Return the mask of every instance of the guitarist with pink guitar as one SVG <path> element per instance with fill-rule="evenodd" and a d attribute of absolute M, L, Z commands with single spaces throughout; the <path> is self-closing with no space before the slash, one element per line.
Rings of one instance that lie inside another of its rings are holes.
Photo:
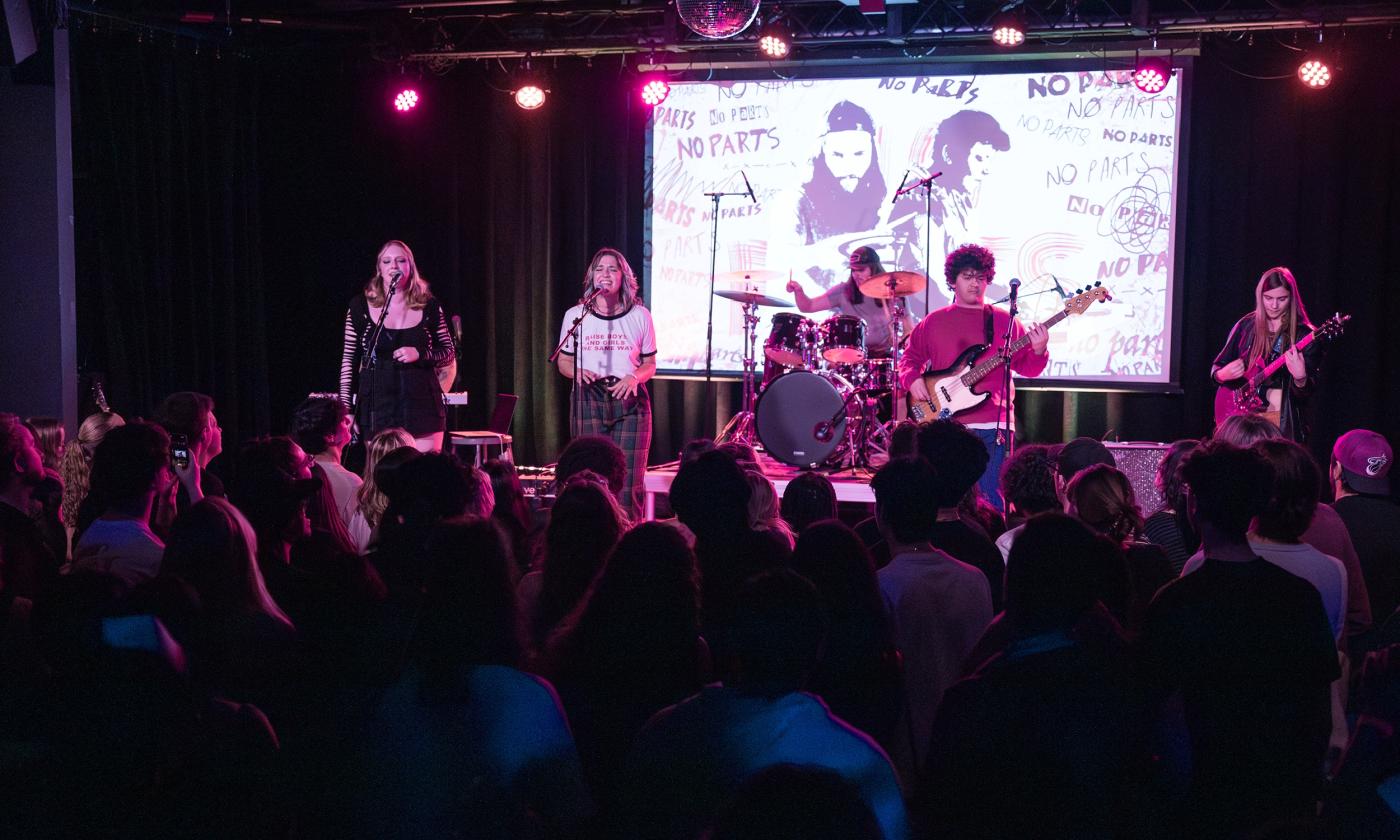
<path fill-rule="evenodd" d="M 1315 338 L 1336 336 L 1350 316 L 1337 315 L 1315 328 L 1308 317 L 1290 269 L 1278 265 L 1265 271 L 1255 288 L 1256 310 L 1242 317 L 1233 327 L 1223 347 L 1212 364 L 1211 377 L 1219 385 L 1215 405 L 1215 423 L 1242 412 L 1258 414 L 1278 425 L 1286 438 L 1303 443 L 1307 430 L 1301 410 L 1315 388 L 1323 354 Z"/>

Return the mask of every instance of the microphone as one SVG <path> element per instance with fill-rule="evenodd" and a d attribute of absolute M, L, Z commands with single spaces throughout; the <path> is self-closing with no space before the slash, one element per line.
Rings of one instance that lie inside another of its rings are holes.
<path fill-rule="evenodd" d="M 902 178 L 891 201 L 891 205 L 894 205 L 903 194 L 903 189 L 907 181 L 908 176 L 912 168 L 907 169 Z"/>
<path fill-rule="evenodd" d="M 1014 309 L 1017 301 L 1018 289 L 1022 282 L 1017 278 L 1012 278 L 1009 283 L 1010 291 L 1009 298 L 1008 298 L 1010 307 Z"/>
<path fill-rule="evenodd" d="M 826 443 L 831 441 L 833 437 L 834 427 L 830 422 L 825 421 L 821 421 L 813 428 L 813 436 L 816 441 L 822 443 Z"/>
<path fill-rule="evenodd" d="M 741 169 L 741 175 L 746 186 L 747 194 L 751 201 L 756 205 L 756 199 L 753 190 L 745 172 Z"/>
<path fill-rule="evenodd" d="M 1054 283 L 1054 287 L 1062 299 L 1067 299 L 1071 296 L 1064 290 L 1056 276 L 1052 275 L 1051 276 Z"/>
<path fill-rule="evenodd" d="M 588 292 L 585 297 L 580 299 L 579 304 L 585 307 L 589 307 L 595 298 L 602 293 L 602 288 L 595 284 L 592 291 Z"/>
<path fill-rule="evenodd" d="M 402 277 L 402 272 L 396 269 L 391 272 L 389 288 L 391 295 L 396 288 L 397 284 Z"/>

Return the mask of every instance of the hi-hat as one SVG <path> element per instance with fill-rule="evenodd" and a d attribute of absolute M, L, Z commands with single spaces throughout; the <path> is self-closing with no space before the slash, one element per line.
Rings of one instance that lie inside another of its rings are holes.
<path fill-rule="evenodd" d="M 860 290 L 864 295 L 877 298 L 892 298 L 909 296 L 925 290 L 927 278 L 915 272 L 903 271 L 896 271 L 873 276 L 859 285 Z"/>
<path fill-rule="evenodd" d="M 792 301 L 780 299 L 757 292 L 753 292 L 738 290 L 715 290 L 714 295 L 745 304 L 790 308 L 795 305 Z"/>

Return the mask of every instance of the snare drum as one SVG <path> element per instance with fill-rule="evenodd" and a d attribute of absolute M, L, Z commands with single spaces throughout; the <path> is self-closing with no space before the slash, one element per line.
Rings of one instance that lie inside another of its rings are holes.
<path fill-rule="evenodd" d="M 852 364 L 860 362 L 865 359 L 865 324 L 859 317 L 848 315 L 835 315 L 824 321 L 821 327 L 822 357 L 833 364 Z"/>
<path fill-rule="evenodd" d="M 764 346 L 764 353 L 767 358 L 778 364 L 790 367 L 804 366 L 809 351 L 816 343 L 816 324 L 809 319 L 794 313 L 779 312 L 772 316 L 772 328 Z"/>

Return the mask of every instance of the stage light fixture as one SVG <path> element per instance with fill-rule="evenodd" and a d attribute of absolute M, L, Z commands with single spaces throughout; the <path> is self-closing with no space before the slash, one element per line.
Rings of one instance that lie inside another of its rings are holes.
<path fill-rule="evenodd" d="M 654 107 L 664 102 L 670 93 L 670 87 L 667 81 L 662 76 L 652 76 L 643 80 L 640 92 L 643 103 L 650 107 Z"/>
<path fill-rule="evenodd" d="M 1298 78 L 1308 89 L 1320 89 L 1329 86 L 1332 80 L 1333 73 L 1331 67 L 1327 61 L 1319 55 L 1309 55 L 1300 64 L 1297 71 Z"/>
<path fill-rule="evenodd" d="M 789 56 L 792 46 L 792 36 L 788 26 L 778 19 L 773 19 L 759 32 L 758 45 L 760 53 L 764 56 L 771 59 L 782 59 Z"/>
<path fill-rule="evenodd" d="M 537 84 L 528 82 L 518 86 L 514 92 L 514 100 L 516 105 L 524 110 L 534 110 L 542 107 L 546 100 L 546 91 Z"/>
<path fill-rule="evenodd" d="M 402 88 L 394 96 L 392 102 L 396 111 L 400 113 L 406 113 L 411 111 L 419 105 L 420 101 L 420 97 L 417 91 L 412 88 Z"/>
<path fill-rule="evenodd" d="M 1169 60 L 1159 56 L 1140 57 L 1136 60 L 1133 76 L 1133 81 L 1136 87 L 1145 93 L 1153 94 L 1161 92 L 1166 86 L 1174 71 Z"/>
<path fill-rule="evenodd" d="M 1001 47 L 1016 47 L 1024 43 L 1026 36 L 1026 26 L 1023 8 L 1019 7 L 998 13 L 992 20 L 992 42 Z"/>

